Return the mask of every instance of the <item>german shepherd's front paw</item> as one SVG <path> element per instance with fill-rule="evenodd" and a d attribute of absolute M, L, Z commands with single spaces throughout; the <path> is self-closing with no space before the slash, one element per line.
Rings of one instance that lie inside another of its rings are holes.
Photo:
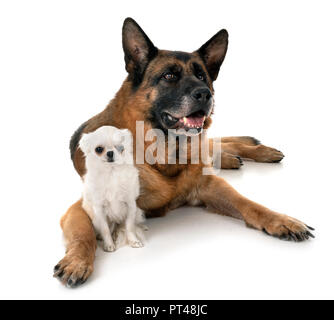
<path fill-rule="evenodd" d="M 239 156 L 233 155 L 229 153 L 225 152 L 224 151 L 221 155 L 221 157 L 220 168 L 217 169 L 238 169 L 243 165 L 243 161 L 242 160 Z M 214 164 L 218 163 L 214 161 L 213 163 L 216 168 L 218 166 Z"/>
<path fill-rule="evenodd" d="M 274 163 L 280 162 L 284 157 L 284 154 L 280 151 L 273 148 L 262 145 L 259 145 L 253 148 L 255 148 L 254 156 L 254 160 L 257 162 Z"/>
<path fill-rule="evenodd" d="M 86 282 L 86 281 L 93 271 L 93 262 L 89 259 L 85 260 L 82 256 L 73 254 L 70 251 L 54 268 L 54 277 L 61 281 L 64 285 L 70 288 L 74 288 Z"/>
<path fill-rule="evenodd" d="M 314 230 L 312 227 L 308 226 L 302 222 L 298 220 L 288 216 L 287 215 L 277 214 L 265 223 L 262 228 L 262 231 L 269 235 L 276 237 L 282 240 L 292 240 L 298 242 L 306 240 L 310 238 L 314 238 L 314 235 L 309 230 Z"/>

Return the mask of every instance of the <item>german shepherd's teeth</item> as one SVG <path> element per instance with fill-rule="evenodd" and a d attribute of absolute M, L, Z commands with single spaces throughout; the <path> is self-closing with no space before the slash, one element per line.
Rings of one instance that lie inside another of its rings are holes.
<path fill-rule="evenodd" d="M 167 117 L 170 121 L 173 121 L 174 120 L 172 116 L 168 114 Z"/>

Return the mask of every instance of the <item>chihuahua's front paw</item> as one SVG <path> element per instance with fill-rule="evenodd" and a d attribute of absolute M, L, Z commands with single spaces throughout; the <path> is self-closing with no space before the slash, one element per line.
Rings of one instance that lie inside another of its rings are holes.
<path fill-rule="evenodd" d="M 148 226 L 144 224 L 140 224 L 139 227 L 144 231 L 148 231 L 149 230 Z"/>
<path fill-rule="evenodd" d="M 144 244 L 139 240 L 131 240 L 133 241 L 129 241 L 129 245 L 134 248 L 139 248 L 144 247 Z"/>
<path fill-rule="evenodd" d="M 105 243 L 103 245 L 103 250 L 106 252 L 112 252 L 116 250 L 116 248 L 115 244 L 111 243 L 113 244 L 109 244 Z"/>

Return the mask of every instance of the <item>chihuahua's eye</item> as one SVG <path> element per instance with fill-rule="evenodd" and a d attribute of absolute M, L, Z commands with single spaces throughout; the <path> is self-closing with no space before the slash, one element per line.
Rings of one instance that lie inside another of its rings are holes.
<path fill-rule="evenodd" d="M 173 81 L 177 80 L 177 76 L 175 74 L 171 73 L 165 73 L 163 76 L 165 80 L 169 81 Z"/>
<path fill-rule="evenodd" d="M 97 154 L 101 154 L 104 150 L 104 148 L 100 146 L 96 147 L 95 151 Z"/>
<path fill-rule="evenodd" d="M 197 76 L 198 79 L 202 81 L 204 81 L 204 75 L 202 73 L 198 73 Z"/>

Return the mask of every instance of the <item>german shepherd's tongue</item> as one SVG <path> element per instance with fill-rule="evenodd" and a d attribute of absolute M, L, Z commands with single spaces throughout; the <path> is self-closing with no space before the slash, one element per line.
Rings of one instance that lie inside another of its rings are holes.
<path fill-rule="evenodd" d="M 196 112 L 191 114 L 187 116 L 183 117 L 179 119 L 179 124 L 186 129 L 190 129 L 193 128 L 198 129 L 203 127 L 205 119 L 205 116 L 203 112 L 202 111 L 198 111 Z"/>
<path fill-rule="evenodd" d="M 194 128 L 198 128 L 202 127 L 205 120 L 205 116 L 201 115 L 189 115 L 191 116 L 181 118 L 180 121 L 185 127 Z"/>

